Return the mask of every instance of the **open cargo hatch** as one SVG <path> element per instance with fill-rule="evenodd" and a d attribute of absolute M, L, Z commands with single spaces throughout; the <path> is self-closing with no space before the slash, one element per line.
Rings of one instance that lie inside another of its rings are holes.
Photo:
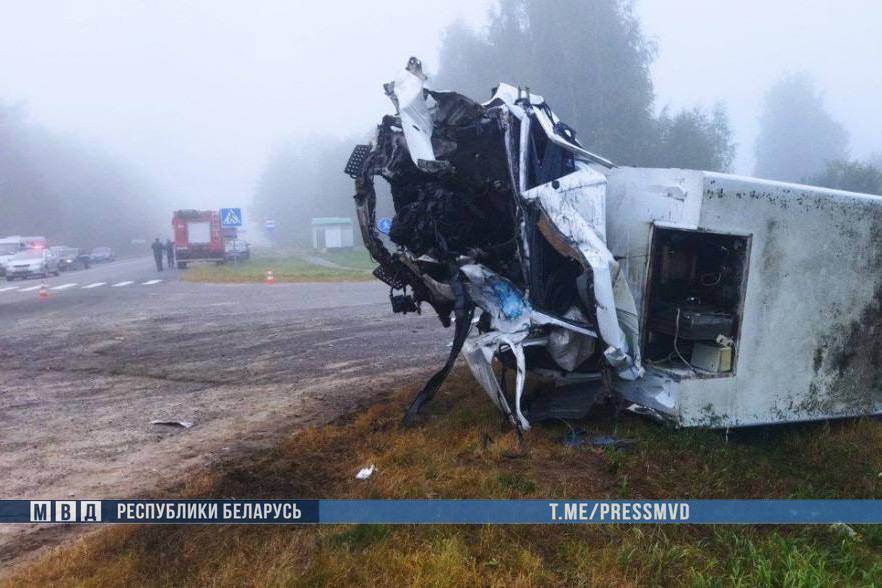
<path fill-rule="evenodd" d="M 733 375 L 737 365 L 737 346 L 747 274 L 746 270 L 750 240 L 747 236 L 670 228 L 656 225 L 652 229 L 647 286 L 644 308 L 643 334 L 644 358 L 655 367 L 689 371 L 704 374 Z"/>

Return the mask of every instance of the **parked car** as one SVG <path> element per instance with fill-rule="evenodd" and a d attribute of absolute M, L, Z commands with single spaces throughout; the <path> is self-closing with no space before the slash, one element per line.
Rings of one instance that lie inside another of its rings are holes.
<path fill-rule="evenodd" d="M 94 247 L 89 256 L 92 263 L 98 263 L 114 261 L 116 258 L 113 250 L 109 247 Z"/>
<path fill-rule="evenodd" d="M 0 238 L 0 276 L 5 275 L 5 266 L 17 253 L 26 248 L 25 244 L 21 237 L 15 236 L 17 237 L 10 237 Z"/>
<path fill-rule="evenodd" d="M 63 271 L 78 269 L 88 269 L 90 266 L 90 259 L 89 255 L 82 253 L 79 249 L 65 246 L 54 246 L 49 249 L 54 256 L 58 257 L 59 269 Z"/>
<path fill-rule="evenodd" d="M 12 257 L 10 261 L 6 263 L 6 280 L 11 281 L 16 278 L 41 277 L 45 277 L 51 274 L 57 276 L 60 274 L 59 263 L 58 259 L 49 249 L 29 249 L 20 252 Z"/>

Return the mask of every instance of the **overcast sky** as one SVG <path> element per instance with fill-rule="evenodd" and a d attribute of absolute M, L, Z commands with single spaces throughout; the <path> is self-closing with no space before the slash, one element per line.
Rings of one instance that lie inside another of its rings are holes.
<path fill-rule="evenodd" d="M 848 128 L 852 141 L 852 157 L 865 157 L 882 149 L 882 3 L 878 0 L 742 0 L 736 1 L 694 0 L 644 0 L 638 5 L 646 33 L 657 40 L 659 52 L 653 71 L 658 104 L 681 107 L 698 102 L 709 106 L 719 99 L 726 101 L 739 145 L 736 165 L 738 173 L 751 173 L 753 168 L 753 142 L 757 132 L 757 118 L 765 90 L 785 72 L 805 70 L 811 74 L 822 88 L 829 111 Z"/>
<path fill-rule="evenodd" d="M 24 103 L 32 121 L 95 142 L 141 168 L 176 207 L 248 204 L 256 178 L 273 146 L 285 137 L 305 137 L 326 132 L 338 137 L 370 129 L 390 107 L 380 88 L 411 55 L 422 56 L 427 70 L 433 71 L 441 32 L 456 17 L 481 27 L 491 0 L 375 0 L 371 2 L 272 0 L 265 1 L 83 0 L 74 1 L 0 0 L 0 100 Z M 656 39 L 660 51 L 653 70 L 658 106 L 712 105 L 717 99 L 727 102 L 739 145 L 736 171 L 750 174 L 757 113 L 764 90 L 786 70 L 808 70 L 824 88 L 829 108 L 849 128 L 855 157 L 882 150 L 882 2 L 868 0 L 802 1 L 641 0 L 637 8 L 647 34 Z M 553 88 L 540 90 L 553 104 Z"/>

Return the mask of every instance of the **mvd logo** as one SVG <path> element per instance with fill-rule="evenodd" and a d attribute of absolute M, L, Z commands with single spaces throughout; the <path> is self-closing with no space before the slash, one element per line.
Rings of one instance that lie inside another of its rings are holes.
<path fill-rule="evenodd" d="M 101 522 L 101 501 L 30 501 L 30 522 L 60 523 L 71 522 Z"/>

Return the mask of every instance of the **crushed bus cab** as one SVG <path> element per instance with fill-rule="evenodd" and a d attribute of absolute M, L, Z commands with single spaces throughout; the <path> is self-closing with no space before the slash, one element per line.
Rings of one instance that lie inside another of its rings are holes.
<path fill-rule="evenodd" d="M 609 401 L 681 426 L 735 427 L 882 413 L 882 348 L 874 334 L 882 327 L 882 197 L 694 170 L 619 167 L 581 145 L 576 131 L 558 118 L 542 95 L 501 83 L 483 104 L 459 94 L 426 89 L 420 61 L 414 57 L 386 90 L 398 113 L 382 118 L 373 144 L 356 146 L 345 170 L 355 179 L 355 202 L 364 243 L 379 265 L 373 274 L 390 287 L 393 312 L 418 312 L 423 304 L 431 305 L 445 326 L 455 326 L 449 359 L 415 397 L 405 418 L 411 421 L 436 392 L 461 352 L 488 396 L 520 432 L 539 420 L 585 416 L 596 402 Z M 388 237 L 395 247 L 390 249 L 377 231 L 375 177 L 388 182 L 395 211 Z M 536 381 L 527 394 L 526 379 Z"/>

